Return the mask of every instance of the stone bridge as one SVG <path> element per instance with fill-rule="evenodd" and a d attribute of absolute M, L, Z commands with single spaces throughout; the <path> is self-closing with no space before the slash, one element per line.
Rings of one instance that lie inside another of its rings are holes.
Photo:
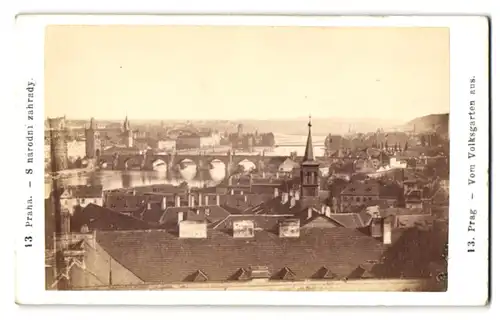
<path fill-rule="evenodd" d="M 142 155 L 103 155 L 98 160 L 98 165 L 100 168 L 114 170 L 157 170 L 176 171 L 186 166 L 195 166 L 198 171 L 203 170 L 211 170 L 215 165 L 224 166 L 227 174 L 234 172 L 242 166 L 246 168 L 253 167 L 258 170 L 264 170 L 265 168 L 278 167 L 288 156 L 266 156 L 261 154 L 247 155 L 232 154 L 218 155 L 199 154 L 195 155 L 170 154 L 164 155 L 148 154 Z"/>

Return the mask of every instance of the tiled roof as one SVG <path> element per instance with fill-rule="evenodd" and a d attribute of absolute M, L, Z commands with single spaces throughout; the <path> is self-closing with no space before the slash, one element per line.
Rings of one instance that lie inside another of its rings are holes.
<path fill-rule="evenodd" d="M 231 210 L 228 210 L 235 213 L 242 212 L 260 204 L 272 198 L 272 195 L 262 194 L 249 193 L 244 195 L 225 195 L 220 197 L 220 203 Z"/>
<path fill-rule="evenodd" d="M 374 196 L 379 195 L 379 185 L 376 183 L 359 183 L 354 182 L 356 183 L 351 183 L 344 188 L 344 190 L 340 193 L 343 195 L 359 195 Z"/>
<path fill-rule="evenodd" d="M 207 221 L 208 223 L 212 223 L 219 222 L 231 214 L 223 208 L 219 206 L 213 205 L 209 206 L 202 206 L 193 208 L 189 207 L 171 207 L 167 208 L 161 217 L 159 221 L 160 224 L 168 229 L 171 227 L 176 227 L 178 223 L 178 215 L 180 212 L 184 213 L 184 220 L 195 221 Z"/>
<path fill-rule="evenodd" d="M 419 227 L 425 228 L 428 226 L 435 220 L 433 215 L 423 213 L 422 214 L 404 215 L 397 216 L 395 221 L 395 225 L 400 228 L 404 228 Z"/>
<path fill-rule="evenodd" d="M 245 211 L 243 213 L 263 214 L 278 215 L 297 215 L 301 213 L 309 207 L 314 208 L 317 210 L 321 210 L 322 205 L 319 199 L 315 199 L 313 202 L 309 201 L 296 200 L 292 200 L 293 196 L 288 195 L 288 201 L 282 204 L 282 200 L 281 196 L 274 198 L 266 202 Z M 292 201 L 295 201 L 295 203 L 292 207 Z"/>
<path fill-rule="evenodd" d="M 137 195 L 118 193 L 108 193 L 106 196 L 106 200 L 105 205 L 106 207 L 116 211 L 123 212 L 130 212 L 135 211 L 139 209 L 145 208 L 148 197 L 144 195 Z"/>
<path fill-rule="evenodd" d="M 355 230 L 343 228 L 335 228 L 325 229 L 311 228 L 302 230 L 299 238 L 281 238 L 277 235 L 266 231 L 257 231 L 253 239 L 237 239 L 223 232 L 209 231 L 207 239 L 180 239 L 172 233 L 156 230 L 145 232 L 97 232 L 97 241 L 114 259 L 146 282 L 162 282 L 167 283 L 184 281 L 188 276 L 199 271 L 206 275 L 209 281 L 224 281 L 242 273 L 240 269 L 246 270 L 254 266 L 266 266 L 271 277 L 277 276 L 286 267 L 295 275 L 294 280 L 311 278 L 320 271 L 323 267 L 340 276 L 347 276 L 361 264 L 367 261 L 380 259 L 384 249 L 380 242 Z"/>
<path fill-rule="evenodd" d="M 357 213 L 341 213 L 329 214 L 329 218 L 333 220 L 342 226 L 346 228 L 363 228 L 367 226 L 371 220 L 371 216 L 365 212 L 361 211 L 363 212 Z"/>
<path fill-rule="evenodd" d="M 72 229 L 78 229 L 85 224 L 88 226 L 89 230 L 140 230 L 149 229 L 151 226 L 146 222 L 97 205 L 90 203 L 80 212 L 76 212 L 71 221 L 72 225 Z"/>
<path fill-rule="evenodd" d="M 428 277 L 430 274 L 430 267 L 436 263 L 442 265 L 445 261 L 442 256 L 444 252 L 445 247 L 448 242 L 448 224 L 440 225 L 436 224 L 429 230 L 423 230 L 416 228 L 394 230 L 393 234 L 398 233 L 397 239 L 393 241 L 393 245 L 386 250 L 382 264 L 373 267 L 375 272 L 378 276 L 388 278 L 407 278 Z"/>
<path fill-rule="evenodd" d="M 379 195 L 380 197 L 389 198 L 397 198 L 402 194 L 403 190 L 399 185 L 395 183 L 390 183 L 392 184 L 387 184 L 379 188 L 380 193 Z"/>

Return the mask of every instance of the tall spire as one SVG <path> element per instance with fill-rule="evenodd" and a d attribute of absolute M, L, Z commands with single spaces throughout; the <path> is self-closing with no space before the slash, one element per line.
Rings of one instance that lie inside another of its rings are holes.
<path fill-rule="evenodd" d="M 309 161 L 314 161 L 313 149 L 311 131 L 311 126 L 312 128 L 311 120 L 311 116 L 309 116 L 309 120 L 308 127 L 309 130 L 307 139 L 305 152 L 304 157 L 304 162 Z"/>
<path fill-rule="evenodd" d="M 126 131 L 130 130 L 130 125 L 128 120 L 128 116 L 127 114 L 123 125 L 123 130 Z"/>

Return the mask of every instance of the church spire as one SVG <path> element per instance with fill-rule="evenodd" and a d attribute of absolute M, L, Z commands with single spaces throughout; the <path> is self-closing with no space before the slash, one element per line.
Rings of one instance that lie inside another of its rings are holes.
<path fill-rule="evenodd" d="M 309 116 L 308 130 L 309 130 L 307 139 L 305 152 L 303 161 L 306 162 L 314 161 L 313 149 L 311 131 L 311 126 L 312 128 L 311 120 L 311 116 Z"/>
<path fill-rule="evenodd" d="M 123 130 L 126 131 L 130 130 L 130 125 L 128 120 L 128 116 L 127 114 L 123 125 Z"/>

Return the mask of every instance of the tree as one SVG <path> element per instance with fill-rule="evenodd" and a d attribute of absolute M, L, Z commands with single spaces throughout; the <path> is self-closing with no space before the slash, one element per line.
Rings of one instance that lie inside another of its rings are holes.
<path fill-rule="evenodd" d="M 405 142 L 404 151 L 406 151 L 408 150 L 408 141 Z"/>

